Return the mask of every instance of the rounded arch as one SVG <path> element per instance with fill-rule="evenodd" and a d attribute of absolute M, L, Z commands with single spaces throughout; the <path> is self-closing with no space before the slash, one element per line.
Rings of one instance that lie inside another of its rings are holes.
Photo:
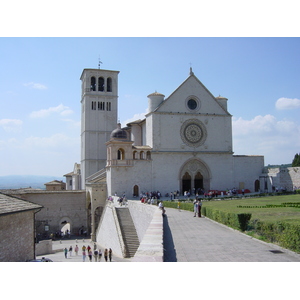
<path fill-rule="evenodd" d="M 139 197 L 139 186 L 138 185 L 134 185 L 133 188 L 133 197 Z"/>
<path fill-rule="evenodd" d="M 62 231 L 64 235 L 70 234 L 72 231 L 73 223 L 71 219 L 69 217 L 65 216 L 63 217 L 59 220 L 59 226 L 61 233 Z"/>
<path fill-rule="evenodd" d="M 104 82 L 105 82 L 103 77 L 99 77 L 98 80 L 98 91 L 102 91 L 103 93 L 104 89 Z"/>
<path fill-rule="evenodd" d="M 107 80 L 107 92 L 112 92 L 112 78 L 108 77 Z"/>
<path fill-rule="evenodd" d="M 124 160 L 125 158 L 125 152 L 123 148 L 119 148 L 117 152 L 117 159 L 120 160 Z"/>
<path fill-rule="evenodd" d="M 178 177 L 180 183 L 181 189 L 182 194 L 188 186 L 190 189 L 190 193 L 196 193 L 200 190 L 209 190 L 210 188 L 211 173 L 209 168 L 204 162 L 199 159 L 195 158 L 191 158 L 183 164 L 179 172 Z M 189 179 L 186 174 L 187 174 L 191 177 Z"/>

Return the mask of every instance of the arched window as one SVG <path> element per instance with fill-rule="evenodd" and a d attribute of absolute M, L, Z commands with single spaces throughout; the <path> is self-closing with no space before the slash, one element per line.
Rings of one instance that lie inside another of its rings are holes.
<path fill-rule="evenodd" d="M 141 151 L 140 154 L 140 158 L 141 160 L 144 159 L 144 151 Z"/>
<path fill-rule="evenodd" d="M 139 189 L 138 185 L 135 185 L 133 188 L 133 195 L 134 197 L 138 197 L 139 195 Z"/>
<path fill-rule="evenodd" d="M 98 91 L 104 91 L 104 78 L 103 77 L 99 77 L 98 80 Z"/>
<path fill-rule="evenodd" d="M 125 158 L 125 151 L 121 148 L 119 149 L 118 150 L 117 155 L 117 159 L 120 160 L 124 160 Z"/>
<path fill-rule="evenodd" d="M 112 80 L 109 76 L 109 78 L 107 78 L 107 92 L 112 92 Z"/>
<path fill-rule="evenodd" d="M 149 160 L 151 160 L 151 152 L 149 151 L 147 151 L 146 155 L 146 159 Z"/>
<path fill-rule="evenodd" d="M 96 91 L 96 79 L 93 75 L 93 77 L 91 77 L 91 88 L 90 86 L 91 90 L 92 91 Z"/>
<path fill-rule="evenodd" d="M 137 155 L 137 151 L 134 151 L 133 154 L 133 159 L 137 159 L 138 158 Z"/>

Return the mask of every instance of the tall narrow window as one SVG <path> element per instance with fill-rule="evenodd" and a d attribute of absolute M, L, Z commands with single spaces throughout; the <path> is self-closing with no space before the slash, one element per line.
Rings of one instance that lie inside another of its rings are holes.
<path fill-rule="evenodd" d="M 90 86 L 91 90 L 92 91 L 96 91 L 96 79 L 93 75 L 93 77 L 91 77 L 91 88 Z"/>
<path fill-rule="evenodd" d="M 103 77 L 99 77 L 98 80 L 98 91 L 104 91 L 104 78 Z"/>
<path fill-rule="evenodd" d="M 125 158 L 125 153 L 123 149 L 121 148 L 120 148 L 117 153 L 117 159 L 120 160 L 124 160 Z"/>
<path fill-rule="evenodd" d="M 146 155 L 146 159 L 149 160 L 151 159 L 151 152 L 149 151 L 147 151 Z"/>
<path fill-rule="evenodd" d="M 107 92 L 112 92 L 112 80 L 109 76 L 109 78 L 107 78 Z"/>

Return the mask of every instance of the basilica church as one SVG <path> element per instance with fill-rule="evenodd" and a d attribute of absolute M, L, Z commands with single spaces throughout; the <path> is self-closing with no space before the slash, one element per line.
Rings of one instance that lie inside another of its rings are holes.
<path fill-rule="evenodd" d="M 67 189 L 86 189 L 92 186 L 101 185 L 103 195 L 121 195 L 125 194 L 127 198 L 138 197 L 143 193 L 157 191 L 164 195 L 171 192 L 178 191 L 182 196 L 184 192 L 199 193 L 215 190 L 223 191 L 234 188 L 247 190 L 254 192 L 260 190 L 260 176 L 264 167 L 264 157 L 260 155 L 235 155 L 232 143 L 232 116 L 227 109 L 228 98 L 219 96 L 215 97 L 211 93 L 194 74 L 190 67 L 189 76 L 167 97 L 161 93 L 157 92 L 148 94 L 148 109 L 144 119 L 135 120 L 122 128 L 118 121 L 118 71 L 98 69 L 84 69 L 81 76 L 81 165 L 76 164 L 76 171 L 67 174 Z"/>

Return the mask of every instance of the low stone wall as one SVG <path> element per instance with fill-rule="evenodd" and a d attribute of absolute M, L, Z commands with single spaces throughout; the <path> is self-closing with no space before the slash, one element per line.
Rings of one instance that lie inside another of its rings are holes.
<path fill-rule="evenodd" d="M 43 240 L 38 243 L 35 244 L 35 246 L 36 256 L 49 254 L 53 253 L 52 246 L 52 240 Z"/>
<path fill-rule="evenodd" d="M 162 212 L 156 205 L 155 208 L 152 219 L 146 231 L 143 236 L 143 238 L 137 251 L 135 255 L 131 261 L 134 262 L 163 262 L 163 221 Z M 150 209 L 150 205 L 140 204 L 146 206 L 146 209 Z"/>
<path fill-rule="evenodd" d="M 140 203 L 139 201 L 129 200 L 128 203 L 128 207 L 136 229 L 140 243 L 140 245 L 135 255 L 131 260 L 134 262 L 163 262 L 163 225 L 162 212 L 157 206 Z M 123 257 L 121 242 L 119 238 L 119 230 L 118 230 L 113 211 L 113 204 L 110 204 L 105 207 L 103 218 L 96 234 L 96 239 L 98 244 L 105 248 L 112 248 L 114 254 L 120 257 Z M 118 205 L 115 201 L 115 205 L 118 206 Z"/>
<path fill-rule="evenodd" d="M 120 241 L 113 211 L 113 204 L 110 204 L 105 207 L 103 218 L 97 230 L 96 235 L 96 240 L 98 244 L 102 247 L 107 249 L 111 248 L 115 256 L 123 257 L 123 255 Z"/>
<path fill-rule="evenodd" d="M 157 211 L 158 207 L 154 205 L 145 204 L 138 201 L 133 200 L 129 200 L 128 203 L 129 210 L 135 226 L 140 243 L 141 242 L 151 222 L 154 215 L 155 211 Z"/>

